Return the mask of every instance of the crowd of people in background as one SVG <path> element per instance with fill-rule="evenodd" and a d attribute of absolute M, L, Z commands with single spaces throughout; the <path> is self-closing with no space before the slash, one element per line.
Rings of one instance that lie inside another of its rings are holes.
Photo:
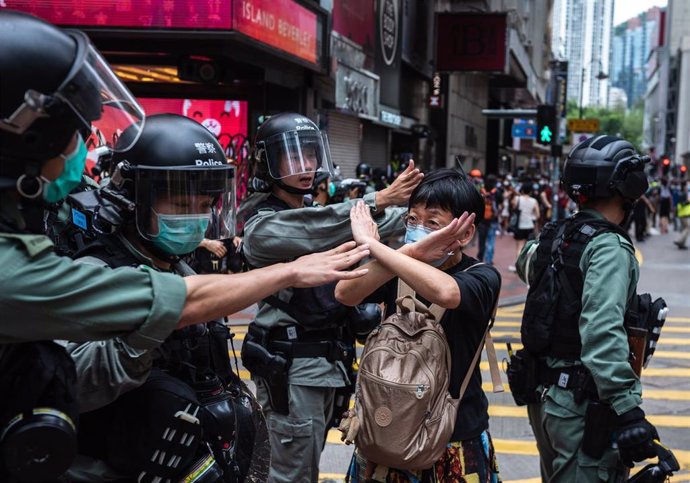
<path fill-rule="evenodd" d="M 568 217 L 577 211 L 577 207 L 558 182 L 558 193 L 554 198 L 554 185 L 548 173 L 536 173 L 514 176 L 510 173 L 498 176 L 494 174 L 484 175 L 481 170 L 475 168 L 466 173 L 485 199 L 484 219 L 477 226 L 478 235 L 473 243 L 477 243 L 477 259 L 493 266 L 497 237 L 513 236 L 515 243 L 515 258 L 519 254 L 526 241 L 537 238 L 543 226 L 554 219 L 560 220 Z M 637 242 L 644 242 L 649 236 L 674 232 L 678 234 L 673 241 L 679 250 L 686 250 L 690 229 L 690 206 L 687 180 L 682 177 L 669 177 L 650 172 L 650 188 L 636 204 L 626 226 Z M 408 165 L 407 160 L 384 167 L 373 167 L 366 163 L 357 164 L 355 178 L 344 178 L 337 165 L 333 177 L 321 173 L 315 177 L 312 197 L 307 197 L 313 204 L 321 206 L 337 203 L 350 199 L 362 198 L 365 194 L 381 190 L 389 186 Z M 213 252 L 214 244 L 208 243 L 199 247 L 217 255 L 226 255 Z M 511 263 L 507 269 L 514 273 L 516 267 Z M 239 245 L 240 238 L 235 238 L 235 248 Z"/>

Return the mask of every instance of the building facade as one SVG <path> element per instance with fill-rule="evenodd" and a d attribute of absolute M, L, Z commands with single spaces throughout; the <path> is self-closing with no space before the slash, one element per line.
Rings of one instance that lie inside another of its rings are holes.
<path fill-rule="evenodd" d="M 608 102 L 608 68 L 611 42 L 613 15 L 613 0 L 555 0 L 553 12 L 558 15 L 553 19 L 554 31 L 552 37 L 553 42 L 552 47 L 555 57 L 569 61 L 567 98 L 583 106 L 606 106 Z"/>
<path fill-rule="evenodd" d="M 627 96 L 627 107 L 631 107 L 645 96 L 647 81 L 647 63 L 650 53 L 658 43 L 659 30 L 657 26 L 661 19 L 662 9 L 655 7 L 638 15 L 615 27 L 612 42 L 611 60 L 609 69 L 611 86 L 623 89 Z"/>
<path fill-rule="evenodd" d="M 532 164 L 534 160 L 547 154 L 530 140 L 514 144 L 511 134 L 512 119 L 490 119 L 481 114 L 483 109 L 531 108 L 546 101 L 548 66 L 551 59 L 551 20 L 552 0 L 539 0 L 528 2 L 513 0 L 494 0 L 463 2 L 448 0 L 438 0 L 436 4 L 437 16 L 437 34 L 436 68 L 440 70 L 441 95 L 444 101 L 444 108 L 431 110 L 432 130 L 437 133 L 436 152 L 437 166 L 461 166 L 467 171 L 476 167 L 484 173 L 503 173 Z M 485 51 L 475 47 L 481 46 L 489 46 Z M 454 50 L 444 47 L 455 43 Z M 460 32 L 456 38 L 452 32 Z"/>
<path fill-rule="evenodd" d="M 647 63 L 647 88 L 645 96 L 644 139 L 646 145 L 653 148 L 657 155 L 669 156 L 674 167 L 687 162 L 690 157 L 690 112 L 684 107 L 690 104 L 690 2 L 682 0 L 669 0 L 666 11 L 662 13 L 660 25 L 658 29 L 658 45 L 652 44 Z"/>

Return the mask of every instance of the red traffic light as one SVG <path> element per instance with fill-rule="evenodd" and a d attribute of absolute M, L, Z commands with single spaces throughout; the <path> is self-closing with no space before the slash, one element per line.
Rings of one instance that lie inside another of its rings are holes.
<path fill-rule="evenodd" d="M 680 171 L 681 173 L 685 173 L 687 170 L 687 166 L 683 165 L 680 166 Z"/>
<path fill-rule="evenodd" d="M 669 158 L 664 158 L 662 162 L 664 166 L 669 166 L 671 162 Z"/>

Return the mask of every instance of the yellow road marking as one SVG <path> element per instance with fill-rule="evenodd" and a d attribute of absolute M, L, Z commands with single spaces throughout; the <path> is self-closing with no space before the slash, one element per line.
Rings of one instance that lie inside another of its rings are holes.
<path fill-rule="evenodd" d="M 635 256 L 640 266 L 643 265 L 644 262 L 644 258 L 640 250 L 636 248 L 635 249 Z"/>
<path fill-rule="evenodd" d="M 510 319 L 521 319 L 523 314 L 522 310 L 521 312 L 510 313 L 502 314 L 498 313 L 496 319 L 498 320 L 505 319 L 503 318 Z"/>
<path fill-rule="evenodd" d="M 643 369 L 642 376 L 645 377 L 690 377 L 690 368 L 663 368 L 647 367 L 649 368 Z"/>
<path fill-rule="evenodd" d="M 678 401 L 690 401 L 690 391 L 680 390 L 660 390 L 643 388 L 643 400 L 655 400 Z M 484 382 L 482 385 L 482 389 L 488 394 L 492 393 L 493 389 L 492 383 L 488 382 Z M 510 394 L 510 388 L 508 384 L 504 384 L 505 393 Z"/>
<path fill-rule="evenodd" d="M 681 327 L 669 326 L 665 326 L 662 330 L 662 335 L 661 340 L 664 340 L 663 334 L 672 333 L 690 333 L 690 327 Z"/>
<path fill-rule="evenodd" d="M 690 323 L 690 317 L 667 317 L 666 320 L 668 322 L 686 322 Z"/>
<path fill-rule="evenodd" d="M 646 415 L 647 419 L 656 426 L 661 427 L 686 428 L 690 428 L 690 416 L 668 415 Z M 502 417 L 525 418 L 527 417 L 527 412 L 525 407 L 521 407 L 497 405 L 489 405 L 489 415 L 493 417 Z"/>
<path fill-rule="evenodd" d="M 690 353 L 686 352 L 668 351 L 663 351 L 657 350 L 652 357 L 654 360 L 655 358 L 672 359 L 686 360 L 690 359 Z M 643 368 L 643 375 L 645 371 Z"/>
<path fill-rule="evenodd" d="M 690 428 L 690 416 L 666 415 L 646 415 L 647 419 L 653 424 L 658 427 L 681 428 Z M 489 405 L 488 416 L 495 417 L 516 418 L 527 419 L 527 412 L 526 407 L 509 406 L 501 405 Z M 340 433 L 335 430 L 329 431 L 329 442 L 341 444 L 340 439 Z M 331 433 L 336 436 L 331 440 Z M 496 439 L 493 443 L 496 444 Z"/>
<path fill-rule="evenodd" d="M 494 323 L 494 327 L 516 328 L 520 328 L 521 324 L 521 322 L 517 321 L 514 322 L 510 321 L 497 321 Z M 493 336 L 493 332 L 492 330 L 492 334 Z"/>

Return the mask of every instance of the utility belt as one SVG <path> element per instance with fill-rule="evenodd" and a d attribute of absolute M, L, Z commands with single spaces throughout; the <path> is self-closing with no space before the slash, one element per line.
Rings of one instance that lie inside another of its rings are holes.
<path fill-rule="evenodd" d="M 323 357 L 332 363 L 340 361 L 346 364 L 351 363 L 354 356 L 354 346 L 343 343 L 343 330 L 339 328 L 307 330 L 300 326 L 294 325 L 267 329 L 251 323 L 242 347 L 241 357 L 244 366 L 255 376 L 263 379 L 268 390 L 270 405 L 277 412 L 285 415 L 289 414 L 288 393 L 288 373 L 293 359 Z"/>
<path fill-rule="evenodd" d="M 573 392 L 575 402 L 579 404 L 584 400 L 597 401 L 598 397 L 597 388 L 589 371 L 583 366 L 573 366 L 561 368 L 549 368 L 544 361 L 523 349 L 513 353 L 511 345 L 508 343 L 508 351 L 510 359 L 506 363 L 506 372 L 513 397 L 517 406 L 522 406 L 543 401 L 547 389 L 554 385 Z M 537 391 L 540 386 L 544 387 L 541 394 Z"/>
<path fill-rule="evenodd" d="M 597 401 L 599 399 L 596 386 L 590 372 L 583 366 L 576 366 L 561 368 L 550 368 L 543 364 L 538 367 L 538 379 L 540 384 L 546 389 L 554 385 L 572 391 L 574 395 L 575 402 L 579 403 L 586 399 Z"/>
<path fill-rule="evenodd" d="M 278 327 L 270 330 L 267 349 L 271 352 L 283 353 L 288 359 L 324 357 L 331 363 L 338 361 L 345 362 L 350 354 L 347 345 L 342 342 L 343 335 L 341 329 L 306 330 L 299 326 L 290 326 L 286 327 Z"/>

